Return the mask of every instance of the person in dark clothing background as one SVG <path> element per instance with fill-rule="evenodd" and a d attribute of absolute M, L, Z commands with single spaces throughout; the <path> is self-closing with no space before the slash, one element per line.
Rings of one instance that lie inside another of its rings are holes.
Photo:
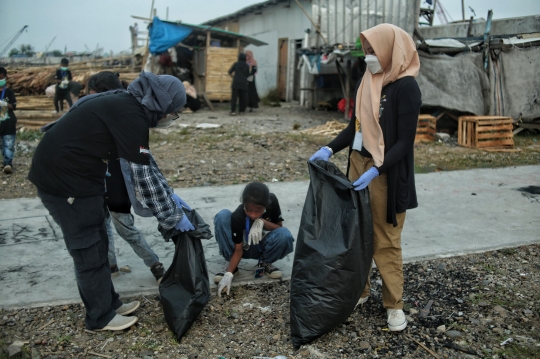
<path fill-rule="evenodd" d="M 256 87 L 255 76 L 258 70 L 257 61 L 254 59 L 253 52 L 249 50 L 245 51 L 246 57 L 246 61 L 249 66 L 250 74 L 248 78 L 248 106 L 250 109 L 250 113 L 254 109 L 259 107 L 258 104 L 260 100 L 257 91 Z"/>
<path fill-rule="evenodd" d="M 16 99 L 13 90 L 7 87 L 7 71 L 4 67 L 0 67 L 0 130 L 1 150 L 3 157 L 3 163 L 2 167 L 5 174 L 12 174 L 13 159 L 15 150 L 16 128 L 17 119 L 13 111 L 16 109 Z"/>
<path fill-rule="evenodd" d="M 248 94 L 248 78 L 250 74 L 249 66 L 246 61 L 246 53 L 240 53 L 237 61 L 231 67 L 228 72 L 233 79 L 232 85 L 231 86 L 232 90 L 231 105 L 231 115 L 236 115 L 236 105 L 237 99 L 239 102 L 239 110 L 240 114 L 244 113 L 247 106 Z"/>
<path fill-rule="evenodd" d="M 55 78 L 57 84 L 55 87 L 54 103 L 55 109 L 54 113 L 58 113 L 59 111 L 63 111 L 63 100 L 66 100 L 71 109 L 72 103 L 70 88 L 70 83 L 72 80 L 72 75 L 70 70 L 68 69 L 69 61 L 67 58 L 61 58 L 61 67 L 56 71 Z"/>
<path fill-rule="evenodd" d="M 357 118 L 352 118 L 347 128 L 325 147 L 316 152 L 309 160 L 328 160 L 335 153 L 349 146 L 349 159 L 348 178 L 353 182 L 354 190 L 361 190 L 369 186 L 370 204 L 373 218 L 374 232 L 374 251 L 373 258 L 381 274 L 383 283 L 382 288 L 383 305 L 387 312 L 388 330 L 399 331 L 406 329 L 407 321 L 403 311 L 403 288 L 404 284 L 401 242 L 401 235 L 407 210 L 418 207 L 414 177 L 414 142 L 421 103 L 421 93 L 415 78 L 419 74 L 420 63 L 414 42 L 406 32 L 396 26 L 388 24 L 380 24 L 361 33 L 362 47 L 366 56 L 365 60 L 368 67 L 356 92 L 355 114 Z M 369 279 L 358 303 L 363 304 L 368 300 L 371 289 Z"/>

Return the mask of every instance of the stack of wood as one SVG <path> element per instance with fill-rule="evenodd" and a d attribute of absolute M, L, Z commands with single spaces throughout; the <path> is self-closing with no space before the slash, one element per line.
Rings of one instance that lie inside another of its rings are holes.
<path fill-rule="evenodd" d="M 328 123 L 315 127 L 311 128 L 301 131 L 303 133 L 314 135 L 334 136 L 338 134 L 347 127 L 348 123 L 342 123 L 336 120 L 332 120 L 327 122 Z"/>
<path fill-rule="evenodd" d="M 16 68 L 7 68 L 8 74 L 8 84 L 18 96 L 39 95 L 43 95 L 47 87 L 56 83 L 54 78 L 58 66 L 44 66 L 42 67 Z M 139 76 L 139 72 L 131 72 L 131 68 L 101 68 L 78 63 L 69 66 L 74 81 L 79 82 L 83 87 L 83 91 L 89 78 L 93 75 L 101 71 L 110 71 L 120 73 L 120 79 L 129 83 Z"/>

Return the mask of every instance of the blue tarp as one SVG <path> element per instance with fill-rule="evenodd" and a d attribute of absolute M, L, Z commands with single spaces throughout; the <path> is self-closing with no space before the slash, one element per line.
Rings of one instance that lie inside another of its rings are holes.
<path fill-rule="evenodd" d="M 192 29 L 181 25 L 176 25 L 163 22 L 156 17 L 154 17 L 152 25 L 150 28 L 150 38 L 149 51 L 153 54 L 158 54 L 163 53 L 183 40 L 192 32 Z"/>

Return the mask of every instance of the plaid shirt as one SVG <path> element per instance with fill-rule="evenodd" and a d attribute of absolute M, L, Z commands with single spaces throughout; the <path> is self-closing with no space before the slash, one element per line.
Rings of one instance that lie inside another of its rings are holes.
<path fill-rule="evenodd" d="M 175 202 L 171 198 L 173 191 L 169 186 L 165 178 L 159 169 L 153 157 L 150 154 L 150 165 L 144 165 L 133 163 L 128 161 L 133 175 L 135 192 L 138 199 L 147 206 L 162 226 L 166 229 L 171 229 L 181 220 L 184 214 L 183 210 L 177 206 Z"/>

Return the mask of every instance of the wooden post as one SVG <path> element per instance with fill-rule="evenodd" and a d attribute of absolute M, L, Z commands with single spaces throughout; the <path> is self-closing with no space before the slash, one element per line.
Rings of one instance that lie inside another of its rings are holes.
<path fill-rule="evenodd" d="M 237 45 L 236 45 L 238 49 L 238 56 L 241 52 L 241 43 L 240 38 L 237 38 Z"/>

